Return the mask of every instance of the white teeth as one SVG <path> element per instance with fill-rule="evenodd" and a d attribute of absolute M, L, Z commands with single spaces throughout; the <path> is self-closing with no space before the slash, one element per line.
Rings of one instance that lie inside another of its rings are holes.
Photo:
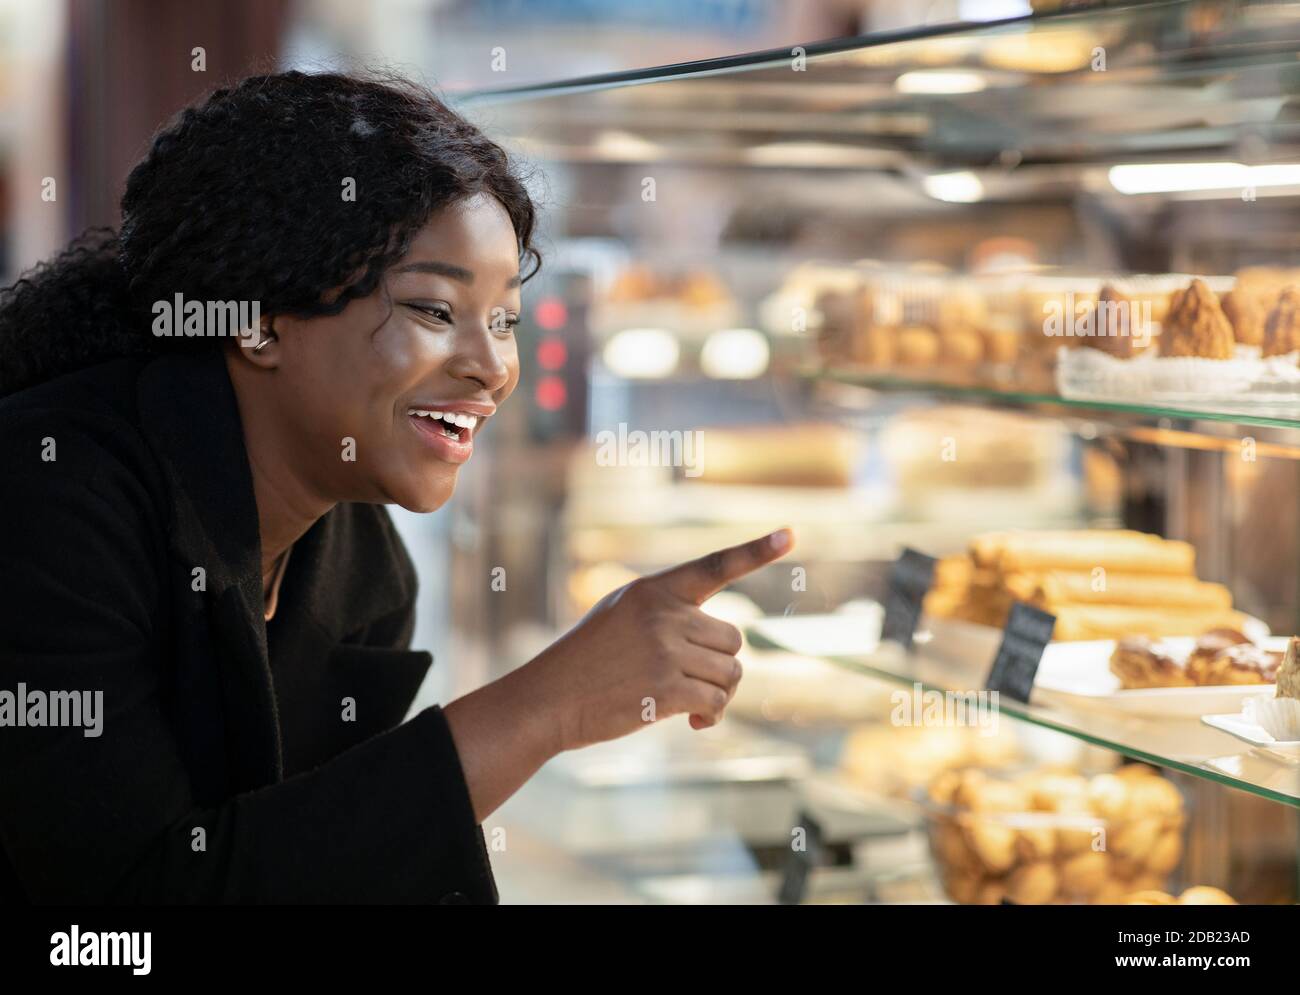
<path fill-rule="evenodd" d="M 441 420 L 451 425 L 473 431 L 479 419 L 474 414 L 443 411 L 428 409 L 409 409 L 407 414 L 413 416 Z"/>

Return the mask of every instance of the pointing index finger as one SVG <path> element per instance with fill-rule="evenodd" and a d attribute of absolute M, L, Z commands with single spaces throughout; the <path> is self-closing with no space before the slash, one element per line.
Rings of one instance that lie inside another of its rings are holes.
<path fill-rule="evenodd" d="M 655 575 L 671 593 L 698 606 L 732 582 L 784 555 L 792 546 L 792 532 L 784 528 L 763 537 L 732 547 L 716 551 L 700 558 L 663 571 Z"/>

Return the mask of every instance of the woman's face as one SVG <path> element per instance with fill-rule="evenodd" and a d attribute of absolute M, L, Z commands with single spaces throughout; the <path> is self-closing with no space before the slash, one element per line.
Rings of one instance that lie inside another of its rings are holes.
<path fill-rule="evenodd" d="M 375 294 L 352 301 L 339 315 L 308 318 L 276 317 L 274 353 L 274 403 L 290 434 L 290 459 L 312 489 L 328 500 L 394 503 L 414 511 L 433 511 L 452 495 L 460 466 L 470 459 L 475 438 L 518 382 L 519 364 L 514 332 L 520 309 L 518 240 L 507 212 L 494 197 L 481 194 L 436 213 L 413 240 L 409 253 L 386 274 Z"/>

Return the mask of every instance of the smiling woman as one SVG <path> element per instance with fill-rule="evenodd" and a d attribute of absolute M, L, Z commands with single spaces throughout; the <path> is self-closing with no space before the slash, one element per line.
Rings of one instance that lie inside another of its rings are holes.
<path fill-rule="evenodd" d="M 126 184 L 120 233 L 91 232 L 0 296 L 0 519 L 24 523 L 0 545 L 0 687 L 103 694 L 100 736 L 62 727 L 22 727 L 0 736 L 0 901 L 493 902 L 497 896 L 480 823 L 555 753 L 623 735 L 677 713 L 701 729 L 718 721 L 740 678 L 738 631 L 698 609 L 705 597 L 790 547 L 786 531 L 632 583 L 612 593 L 555 645 L 504 678 L 401 723 L 432 658 L 411 650 L 416 574 L 382 504 L 429 512 L 448 501 L 476 439 L 519 381 L 515 327 L 522 287 L 540 263 L 532 245 L 535 211 L 505 152 L 427 92 L 399 80 L 291 73 L 253 78 L 215 93 L 160 132 Z M 152 335 L 155 302 L 256 301 L 259 324 L 238 337 Z"/>

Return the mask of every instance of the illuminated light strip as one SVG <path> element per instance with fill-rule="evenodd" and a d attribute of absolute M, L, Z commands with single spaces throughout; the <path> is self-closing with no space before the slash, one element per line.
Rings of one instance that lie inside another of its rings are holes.
<path fill-rule="evenodd" d="M 1252 167 L 1232 162 L 1205 162 L 1201 163 L 1126 164 L 1111 167 L 1108 174 L 1109 183 L 1119 192 L 1128 195 L 1151 193 L 1170 193 L 1300 185 L 1300 164 L 1265 165 Z"/>

